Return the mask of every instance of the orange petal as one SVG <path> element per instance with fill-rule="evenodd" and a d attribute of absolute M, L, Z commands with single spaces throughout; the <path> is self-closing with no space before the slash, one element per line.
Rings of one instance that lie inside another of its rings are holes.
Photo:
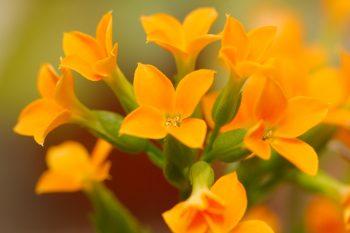
<path fill-rule="evenodd" d="M 321 122 L 326 116 L 328 111 L 327 105 L 320 101 L 316 99 L 308 97 L 294 97 L 288 101 L 288 106 L 285 112 L 283 117 L 278 124 L 278 126 L 274 132 L 274 136 L 280 137 L 293 138 L 297 137 L 303 134 L 307 131 Z"/>
<path fill-rule="evenodd" d="M 55 99 L 56 103 L 65 108 L 74 111 L 76 107 L 76 100 L 74 88 L 74 82 L 71 70 L 64 68 L 62 68 L 62 76 L 59 80 L 56 87 L 55 94 Z"/>
<path fill-rule="evenodd" d="M 259 204 L 249 209 L 244 218 L 246 220 L 253 220 L 258 219 L 263 221 L 269 225 L 274 232 L 275 233 L 280 233 L 281 231 L 281 220 L 277 214 L 271 209 L 266 205 L 262 204 Z"/>
<path fill-rule="evenodd" d="M 325 197 L 317 197 L 312 200 L 308 207 L 306 211 L 306 215 L 305 219 L 308 232 L 313 233 L 345 233 L 345 227 L 343 219 L 341 206 L 333 200 Z"/>
<path fill-rule="evenodd" d="M 282 116 L 287 106 L 287 100 L 281 88 L 277 84 L 273 79 L 266 78 L 265 84 L 263 88 L 262 93 L 257 104 L 256 109 L 256 115 L 257 119 L 261 119 L 268 122 L 273 126 Z"/>
<path fill-rule="evenodd" d="M 61 61 L 61 67 L 63 67 L 71 69 L 77 72 L 81 75 L 87 79 L 91 81 L 98 81 L 102 79 L 104 77 L 97 75 L 93 69 L 93 64 L 96 64 L 94 63 L 90 63 L 87 61 L 76 55 L 65 56 Z"/>
<path fill-rule="evenodd" d="M 54 95 L 54 93 L 59 77 L 53 67 L 49 64 L 46 64 L 42 65 L 39 72 L 38 81 L 38 89 L 42 97 L 46 98 L 50 98 L 53 99 Z"/>
<path fill-rule="evenodd" d="M 346 128 L 350 127 L 350 111 L 346 109 L 338 108 L 340 109 L 335 109 L 329 112 L 325 120 L 326 123 L 334 124 L 337 125 L 342 126 Z"/>
<path fill-rule="evenodd" d="M 265 222 L 257 220 L 249 220 L 241 223 L 236 227 L 229 233 L 273 233 L 273 231 Z"/>
<path fill-rule="evenodd" d="M 211 192 L 212 192 L 223 200 L 224 200 L 225 210 L 222 214 L 223 218 L 223 226 L 224 232 L 228 232 L 236 226 L 243 216 L 246 210 L 247 204 L 247 199 L 245 190 L 243 186 L 239 181 L 235 172 L 224 176 L 220 177 L 211 188 Z"/>
<path fill-rule="evenodd" d="M 79 191 L 82 187 L 82 183 L 78 180 L 75 179 L 75 178 L 68 175 L 50 171 L 45 171 L 42 175 L 37 183 L 36 188 L 36 193 L 38 194 L 56 192 L 72 192 Z"/>
<path fill-rule="evenodd" d="M 94 72 L 97 75 L 105 78 L 106 77 L 111 77 L 112 74 L 116 68 L 117 60 L 117 56 L 118 44 L 115 44 L 112 50 L 107 57 L 98 61 L 94 63 L 92 68 Z"/>
<path fill-rule="evenodd" d="M 202 109 L 204 117 L 207 123 L 210 128 L 214 128 L 215 123 L 212 117 L 212 109 L 217 98 L 219 94 L 219 92 L 213 92 L 206 95 L 202 98 Z"/>
<path fill-rule="evenodd" d="M 135 72 L 134 81 L 134 87 L 136 98 L 140 106 L 153 106 L 161 111 L 165 111 L 171 114 L 173 109 L 175 100 L 175 91 L 173 85 L 169 79 L 160 71 L 155 67 L 151 65 L 145 65 L 140 63 L 137 67 Z"/>
<path fill-rule="evenodd" d="M 96 143 L 96 144 L 91 154 L 91 159 L 93 164 L 97 166 L 103 163 L 110 152 L 113 148 L 113 146 L 105 140 L 99 139 Z"/>
<path fill-rule="evenodd" d="M 202 148 L 206 134 L 207 127 L 205 121 L 198 119 L 192 118 L 188 118 L 183 120 L 180 127 L 169 127 L 168 132 L 181 142 L 187 146 L 193 148 Z"/>
<path fill-rule="evenodd" d="M 243 90 L 241 103 L 237 114 L 235 118 L 221 129 L 224 132 L 239 128 L 246 128 L 252 125 L 256 121 L 255 116 L 255 109 L 258 102 L 260 98 L 261 92 L 265 82 L 265 78 L 258 75 L 254 75 L 247 80 L 244 85 Z"/>
<path fill-rule="evenodd" d="M 172 232 L 187 233 L 187 232 L 191 233 L 195 233 L 206 232 L 207 228 L 208 228 L 204 219 L 201 215 L 196 213 L 197 210 L 193 209 L 190 209 L 186 202 L 181 202 L 175 206 L 170 210 L 167 211 L 162 214 L 162 216 L 166 223 L 168 225 Z"/>
<path fill-rule="evenodd" d="M 262 122 L 260 122 L 257 124 L 248 131 L 244 139 L 245 146 L 255 154 L 261 158 L 266 160 L 270 158 L 271 154 L 271 149 L 269 143 L 263 140 L 263 137 L 265 132 L 265 128 Z"/>
<path fill-rule="evenodd" d="M 107 13 L 101 18 L 101 19 L 97 27 L 96 34 L 96 38 L 99 43 L 100 43 L 102 48 L 104 48 L 106 55 L 111 51 L 113 46 L 112 37 L 113 34 L 112 29 L 112 13 L 111 11 Z"/>
<path fill-rule="evenodd" d="M 69 112 L 58 105 L 53 101 L 44 99 L 40 99 L 33 102 L 24 108 L 19 117 L 18 121 L 14 129 L 16 133 L 27 136 L 34 136 L 35 141 L 42 146 L 46 136 L 46 135 L 55 128 L 65 123 L 69 122 L 71 118 Z"/>
<path fill-rule="evenodd" d="M 213 35 L 209 34 L 210 35 L 205 35 L 198 38 L 190 42 L 187 47 L 186 50 L 188 53 L 189 54 L 196 55 L 204 48 L 209 44 L 220 39 L 221 37 L 217 35 Z"/>
<path fill-rule="evenodd" d="M 183 41 L 183 31 L 182 26 L 178 20 L 172 16 L 165 14 L 155 14 L 150 16 L 142 16 L 141 19 L 142 24 L 147 35 L 147 41 L 156 42 L 154 43 L 163 42 L 158 45 L 162 46 L 164 42 L 165 43 L 170 45 L 181 50 L 184 46 Z"/>
<path fill-rule="evenodd" d="M 213 8 L 209 7 L 201 7 L 203 8 L 198 8 L 189 13 L 186 17 L 183 23 L 183 27 L 187 41 L 191 41 L 196 39 L 201 36 L 207 34 L 214 21 L 217 19 L 218 15 L 217 11 Z"/>
<path fill-rule="evenodd" d="M 80 144 L 80 143 L 72 141 L 68 141 L 56 146 L 52 147 L 48 150 L 46 159 L 48 167 L 51 171 L 75 177 L 83 176 L 88 171 L 90 164 L 89 158 L 89 154 L 85 147 Z"/>
<path fill-rule="evenodd" d="M 248 44 L 248 38 L 244 29 L 244 28 L 239 21 L 234 18 L 230 16 L 227 16 L 226 23 L 223 31 L 222 38 L 222 49 L 229 48 L 234 48 L 236 53 L 237 61 L 241 61 L 246 55 Z"/>
<path fill-rule="evenodd" d="M 104 55 L 103 48 L 97 43 L 96 39 L 88 35 L 78 32 L 69 32 L 71 33 L 66 33 L 64 34 L 63 43 L 63 47 L 65 55 L 66 56 L 75 55 L 87 61 L 88 62 L 94 62 L 104 57 Z"/>
<path fill-rule="evenodd" d="M 313 176 L 317 174 L 318 168 L 318 157 L 315 151 L 311 146 L 304 142 L 298 139 L 275 138 L 271 143 L 271 146 L 282 156 L 293 164 L 302 171 L 307 174 Z"/>
<path fill-rule="evenodd" d="M 122 124 L 119 133 L 122 134 L 126 134 L 144 138 L 159 139 L 164 138 L 167 134 L 165 127 L 165 118 L 163 114 L 156 109 L 152 107 L 147 106 L 143 106 L 136 109 L 128 115 L 127 115 Z"/>
<path fill-rule="evenodd" d="M 204 95 L 209 89 L 213 83 L 215 71 L 211 70 L 201 69 L 202 70 L 197 70 L 190 73 L 185 76 L 179 83 L 176 89 L 176 93 L 175 112 L 182 114 L 182 117 L 185 118 L 189 117 L 194 111 L 199 102 Z"/>
<path fill-rule="evenodd" d="M 266 26 L 264 27 L 260 27 L 255 29 L 248 33 L 249 47 L 249 49 L 248 60 L 260 62 L 263 62 L 266 58 L 266 54 L 268 50 L 271 46 L 274 38 L 276 34 L 276 27 L 270 26 Z"/>
<path fill-rule="evenodd" d="M 310 75 L 309 75 L 305 82 L 306 95 L 320 100 L 333 106 L 337 106 L 344 103 L 347 99 L 348 95 L 348 85 L 346 81 L 346 77 L 342 74 L 336 68 L 326 68 L 319 69 Z"/>

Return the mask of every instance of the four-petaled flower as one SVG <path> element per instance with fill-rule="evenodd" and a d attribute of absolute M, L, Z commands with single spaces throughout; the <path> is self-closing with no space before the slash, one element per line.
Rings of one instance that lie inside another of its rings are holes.
<path fill-rule="evenodd" d="M 244 144 L 256 155 L 264 159 L 269 159 L 271 154 L 271 146 L 282 156 L 292 163 L 302 171 L 310 175 L 316 175 L 318 168 L 318 158 L 316 153 L 311 146 L 296 137 L 300 136 L 310 129 L 318 124 L 326 117 L 328 110 L 328 106 L 323 102 L 317 99 L 309 97 L 295 97 L 287 99 L 282 90 L 272 79 L 257 75 L 248 80 L 243 98 L 241 108 L 235 119 L 229 124 L 224 127 L 224 132 L 245 125 L 249 128 L 244 140 Z"/>
<path fill-rule="evenodd" d="M 183 62 L 183 60 L 189 59 L 193 62 L 204 47 L 221 38 L 218 35 L 208 34 L 209 29 L 217 17 L 217 13 L 215 9 L 207 7 L 205 8 L 198 8 L 187 15 L 182 25 L 176 18 L 167 14 L 157 14 L 149 16 L 142 16 L 141 19 L 144 29 L 147 34 L 147 41 L 154 42 L 172 53 L 177 61 L 178 62 Z"/>
<path fill-rule="evenodd" d="M 70 70 L 62 69 L 62 77 L 59 77 L 51 65 L 46 64 L 41 67 L 38 78 L 38 88 L 41 95 L 41 98 L 31 103 L 22 110 L 17 123 L 14 129 L 16 133 L 27 136 L 33 136 L 35 140 L 38 144 L 43 145 L 45 139 L 48 133 L 60 125 L 73 121 L 78 116 L 83 114 L 85 107 L 76 99 L 74 92 L 74 85 L 72 76 Z"/>
<path fill-rule="evenodd" d="M 113 46 L 112 37 L 112 13 L 109 12 L 101 18 L 96 31 L 96 38 L 77 31 L 64 34 L 63 45 L 65 56 L 61 61 L 61 66 L 69 68 L 79 73 L 84 77 L 90 80 L 95 81 L 110 77 L 116 68 L 117 52 L 118 47 L 116 42 Z"/>
<path fill-rule="evenodd" d="M 134 83 L 134 88 L 137 101 L 140 107 L 129 114 L 124 120 L 121 126 L 120 133 L 136 136 L 144 138 L 159 139 L 163 138 L 168 134 L 170 134 L 186 145 L 193 148 L 201 148 L 206 135 L 206 125 L 203 120 L 190 117 L 193 113 L 202 96 L 206 93 L 213 83 L 214 75 L 214 71 L 205 69 L 194 71 L 185 76 L 180 82 L 175 90 L 170 80 L 161 72 L 153 66 L 149 65 L 139 64 L 135 72 Z"/>
<path fill-rule="evenodd" d="M 272 230 L 265 222 L 256 220 L 249 220 L 240 222 L 247 208 L 247 199 L 245 189 L 238 179 L 236 173 L 233 173 L 220 177 L 211 188 L 205 187 L 194 189 L 190 197 L 185 201 L 178 204 L 170 210 L 163 213 L 163 217 L 171 230 L 175 233 L 185 233 L 189 232 L 194 233 L 203 233 L 207 232 L 220 233 L 272 233 Z"/>
<path fill-rule="evenodd" d="M 94 149 L 90 157 L 87 149 L 79 143 L 72 141 L 65 142 L 58 146 L 53 147 L 48 150 L 46 161 L 49 169 L 43 173 L 38 182 L 36 188 L 36 192 L 39 194 L 53 192 L 72 192 L 81 190 L 89 187 L 92 182 L 97 182 L 105 180 L 109 175 L 111 163 L 106 161 L 105 160 L 112 148 L 110 144 L 102 140 L 98 140 Z"/>
<path fill-rule="evenodd" d="M 222 35 L 222 43 L 220 51 L 220 57 L 225 61 L 232 71 L 241 78 L 246 78 L 260 70 L 270 69 L 273 64 L 273 60 L 269 49 L 271 46 L 276 33 L 276 28 L 272 26 L 268 26 L 257 28 L 247 33 L 245 31 L 243 27 L 239 21 L 228 15 Z"/>

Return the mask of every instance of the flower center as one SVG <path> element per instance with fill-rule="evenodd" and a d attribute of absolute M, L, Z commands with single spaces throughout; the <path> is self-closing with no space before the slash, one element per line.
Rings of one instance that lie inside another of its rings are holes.
<path fill-rule="evenodd" d="M 271 129 L 269 129 L 265 131 L 263 137 L 262 138 L 264 141 L 267 140 L 271 139 L 273 135 L 273 130 Z"/>
<path fill-rule="evenodd" d="M 182 122 L 180 115 L 168 115 L 167 117 L 166 115 L 165 126 L 166 128 L 175 127 L 177 128 L 181 126 L 181 120 Z"/>

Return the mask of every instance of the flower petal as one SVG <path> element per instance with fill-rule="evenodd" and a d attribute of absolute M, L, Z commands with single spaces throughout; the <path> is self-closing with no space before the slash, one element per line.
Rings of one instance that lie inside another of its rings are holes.
<path fill-rule="evenodd" d="M 262 92 L 256 107 L 256 116 L 258 120 L 263 120 L 269 123 L 273 126 L 282 116 L 287 106 L 287 99 L 284 94 L 281 88 L 277 84 L 276 82 L 269 78 L 265 78 L 265 84 L 263 88 Z"/>
<path fill-rule="evenodd" d="M 111 51 L 113 46 L 112 37 L 113 34 L 112 29 L 112 13 L 111 11 L 107 13 L 101 18 L 101 19 L 97 27 L 96 34 L 96 38 L 99 43 L 100 43 L 102 48 L 104 48 L 106 54 L 107 54 Z"/>
<path fill-rule="evenodd" d="M 199 54 L 200 51 L 209 44 L 220 39 L 221 37 L 218 35 L 213 35 L 209 34 L 200 37 L 192 41 L 187 45 L 186 52 L 188 52 L 188 54 L 196 55 Z"/>
<path fill-rule="evenodd" d="M 14 129 L 16 133 L 27 136 L 34 136 L 35 141 L 39 144 L 42 145 L 44 141 L 47 134 L 55 128 L 62 124 L 66 123 L 70 121 L 70 113 L 66 110 L 57 104 L 53 101 L 44 99 L 39 99 L 26 106 L 24 110 L 20 114 L 18 121 Z"/>
<path fill-rule="evenodd" d="M 72 141 L 68 141 L 56 146 L 52 147 L 48 150 L 46 159 L 48 167 L 51 171 L 72 176 L 75 177 L 75 176 L 79 177 L 82 173 L 83 174 L 87 172 L 90 164 L 89 158 L 89 154 L 85 147 L 80 144 L 80 143 Z"/>
<path fill-rule="evenodd" d="M 55 98 L 56 103 L 63 107 L 72 111 L 77 110 L 75 106 L 77 101 L 76 98 L 74 88 L 74 82 L 71 70 L 64 68 L 62 68 L 62 75 L 58 82 L 56 86 L 54 100 Z"/>
<path fill-rule="evenodd" d="M 210 7 L 201 7 L 203 8 L 198 8 L 189 13 L 186 17 L 183 23 L 183 27 L 187 41 L 192 41 L 208 33 L 209 30 L 215 20 L 217 19 L 218 15 L 217 11 L 214 8 Z"/>
<path fill-rule="evenodd" d="M 45 171 L 39 179 L 36 186 L 36 193 L 38 194 L 54 192 L 72 192 L 79 191 L 82 187 L 82 183 L 78 180 L 75 179 L 75 178 L 68 175 L 50 171 Z"/>
<path fill-rule="evenodd" d="M 321 122 L 326 116 L 328 112 L 328 106 L 321 101 L 320 100 L 308 97 L 294 97 L 288 101 L 288 107 L 287 107 L 283 117 L 278 124 L 274 133 L 274 136 L 279 137 L 294 138 L 299 136 L 303 134 L 307 131 Z"/>
<path fill-rule="evenodd" d="M 113 148 L 113 146 L 105 140 L 99 139 L 96 143 L 96 144 L 91 154 L 91 158 L 92 164 L 94 164 L 96 166 L 100 165 L 104 162 L 106 158 Z"/>
<path fill-rule="evenodd" d="M 255 154 L 261 158 L 266 160 L 270 158 L 271 154 L 271 149 L 269 143 L 263 140 L 263 137 L 265 132 L 265 128 L 262 122 L 260 122 L 257 124 L 248 131 L 244 139 L 245 146 Z"/>
<path fill-rule="evenodd" d="M 199 102 L 204 95 L 209 89 L 213 83 L 215 71 L 204 69 L 200 69 L 202 70 L 197 70 L 190 73 L 185 76 L 179 83 L 176 89 L 175 112 L 182 114 L 182 117 L 185 118 L 189 117 L 194 111 Z"/>
<path fill-rule="evenodd" d="M 53 67 L 49 64 L 46 64 L 42 65 L 39 72 L 38 81 L 38 89 L 42 97 L 46 98 L 53 99 L 56 86 L 57 83 L 59 79 L 59 77 Z"/>
<path fill-rule="evenodd" d="M 202 110 L 204 117 L 207 123 L 210 128 L 214 128 L 215 124 L 215 123 L 212 117 L 212 110 L 215 102 L 219 94 L 219 92 L 213 92 L 208 94 L 203 97 L 201 102 Z"/>
<path fill-rule="evenodd" d="M 170 210 L 167 211 L 162 214 L 162 216 L 166 223 L 168 225 L 172 232 L 181 232 L 197 233 L 202 232 L 206 232 L 207 228 L 208 228 L 204 219 L 202 215 L 195 212 L 198 210 L 192 209 L 188 206 L 186 202 L 181 202 L 175 206 Z"/>
<path fill-rule="evenodd" d="M 236 227 L 229 233 L 273 233 L 273 231 L 265 222 L 257 220 L 249 220 L 241 223 Z"/>
<path fill-rule="evenodd" d="M 308 175 L 313 176 L 317 174 L 318 168 L 318 157 L 315 151 L 311 146 L 304 142 L 298 139 L 275 138 L 271 143 L 271 146 L 282 156 L 293 164 L 302 171 Z"/>
<path fill-rule="evenodd" d="M 187 146 L 193 148 L 202 148 L 206 134 L 207 127 L 205 121 L 198 119 L 192 118 L 188 118 L 183 120 L 180 127 L 170 127 L 168 130 L 169 133 L 181 142 Z"/>
<path fill-rule="evenodd" d="M 246 55 L 248 44 L 248 38 L 245 31 L 243 26 L 242 25 L 238 20 L 230 16 L 227 16 L 226 23 L 223 31 L 222 38 L 222 46 L 221 50 L 227 48 L 234 48 L 235 52 L 236 61 L 241 61 Z"/>
<path fill-rule="evenodd" d="M 264 27 L 260 27 L 253 30 L 248 33 L 249 47 L 248 61 L 249 60 L 259 62 L 263 62 L 266 58 L 266 54 L 268 50 L 271 46 L 276 34 L 276 27 L 270 26 L 266 26 Z"/>
<path fill-rule="evenodd" d="M 173 85 L 169 79 L 160 71 L 155 67 L 151 65 L 139 64 L 138 65 L 135 72 L 134 83 L 134 88 L 137 101 L 140 106 L 153 106 L 161 111 L 165 111 L 171 114 L 173 109 L 175 100 L 175 91 Z"/>
<path fill-rule="evenodd" d="M 211 192 L 212 192 L 223 200 L 224 200 L 225 210 L 222 214 L 223 218 L 223 226 L 224 232 L 228 232 L 236 226 L 243 216 L 246 210 L 247 206 L 247 199 L 245 190 L 243 186 L 239 181 L 235 172 L 219 178 L 211 188 Z"/>
<path fill-rule="evenodd" d="M 158 110 L 152 107 L 147 106 L 143 106 L 136 109 L 128 115 L 126 117 L 121 125 L 119 133 L 121 134 L 125 134 L 139 137 L 144 138 L 159 139 L 164 138 L 167 134 L 165 127 L 165 118 L 162 113 Z"/>
<path fill-rule="evenodd" d="M 117 56 L 118 44 L 115 44 L 112 50 L 107 57 L 98 61 L 94 63 L 92 68 L 94 72 L 97 75 L 105 78 L 107 77 L 111 77 L 112 74 L 116 68 L 117 60 Z"/>
<path fill-rule="evenodd" d="M 175 18 L 169 15 L 165 14 L 155 14 L 150 16 L 142 16 L 141 19 L 142 24 L 147 35 L 147 40 L 158 44 L 158 40 L 159 41 L 164 42 L 173 46 L 179 49 L 183 48 L 183 31 L 182 26 L 179 21 Z M 161 46 L 163 44 L 159 44 Z"/>
<path fill-rule="evenodd" d="M 79 56 L 75 55 L 65 56 L 61 61 L 61 67 L 63 67 L 71 69 L 77 72 L 81 75 L 87 79 L 91 81 L 98 81 L 102 79 L 104 77 L 97 75 L 93 69 L 93 64 L 95 64 L 96 63 L 91 63 L 83 59 Z"/>
<path fill-rule="evenodd" d="M 346 128 L 350 127 L 350 112 L 348 109 L 344 109 L 340 108 L 341 109 L 336 109 L 332 111 L 330 111 L 325 119 L 325 121 L 326 123 L 338 125 Z"/>
<path fill-rule="evenodd" d="M 102 47 L 97 43 L 96 39 L 88 35 L 84 34 L 80 32 L 69 32 L 71 33 L 66 33 L 64 34 L 63 43 L 63 47 L 65 55 L 66 56 L 75 55 L 87 61 L 88 62 L 94 62 L 104 57 L 104 55 Z"/>

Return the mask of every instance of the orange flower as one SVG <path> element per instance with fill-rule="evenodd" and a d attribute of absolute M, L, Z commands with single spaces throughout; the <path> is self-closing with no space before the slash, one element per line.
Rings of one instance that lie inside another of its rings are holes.
<path fill-rule="evenodd" d="M 345 227 L 342 216 L 342 210 L 340 204 L 328 198 L 324 197 L 317 197 L 312 200 L 308 207 L 306 211 L 306 227 L 309 233 L 346 233 Z"/>
<path fill-rule="evenodd" d="M 124 120 L 120 129 L 120 133 L 136 136 L 144 138 L 159 139 L 163 138 L 168 134 L 170 134 L 189 147 L 198 148 L 202 146 L 206 133 L 206 125 L 204 121 L 200 119 L 190 118 L 200 100 L 213 83 L 214 75 L 214 71 L 210 70 L 198 70 L 190 73 L 182 79 L 175 90 L 170 80 L 154 66 L 149 65 L 139 64 L 135 72 L 134 83 L 134 88 L 137 102 L 141 106 L 129 114 Z"/>
<path fill-rule="evenodd" d="M 86 109 L 76 98 L 74 92 L 74 85 L 70 70 L 63 69 L 61 79 L 57 74 L 50 64 L 46 64 L 41 67 L 38 78 L 38 88 L 42 98 L 38 99 L 27 106 L 21 113 L 14 129 L 16 133 L 27 136 L 33 136 L 35 140 L 38 144 L 43 145 L 45 139 L 48 133 L 60 125 L 71 122 L 78 117 L 83 115 Z"/>
<path fill-rule="evenodd" d="M 327 116 L 327 106 L 322 102 L 316 99 L 308 97 L 296 97 L 287 99 L 279 86 L 271 79 L 260 76 L 255 76 L 250 79 L 245 95 L 246 99 L 243 98 L 241 108 L 237 116 L 229 125 L 225 126 L 224 131 L 228 131 L 243 125 L 250 125 L 249 129 L 244 140 L 245 146 L 256 155 L 264 159 L 269 159 L 271 154 L 270 145 L 282 156 L 288 160 L 301 170 L 310 175 L 316 175 L 318 167 L 318 158 L 316 153 L 313 148 L 301 140 L 296 138 L 322 121 Z"/>
<path fill-rule="evenodd" d="M 43 173 L 38 182 L 36 188 L 36 192 L 39 194 L 53 192 L 71 192 L 78 191 L 85 188 L 88 188 L 91 183 L 105 180 L 108 176 L 111 164 L 111 163 L 105 161 L 107 156 L 113 147 L 110 144 L 102 140 L 98 140 L 90 158 L 86 149 L 79 143 L 72 141 L 65 142 L 58 146 L 53 147 L 48 150 L 46 161 L 49 169 Z"/>
<path fill-rule="evenodd" d="M 270 51 L 269 49 L 275 36 L 276 28 L 271 26 L 257 28 L 248 33 L 247 34 L 239 21 L 228 15 L 222 36 L 222 45 L 220 51 L 220 55 L 234 73 L 242 78 L 246 78 L 259 70 L 265 70 L 271 68 L 273 61 L 270 57 Z"/>
<path fill-rule="evenodd" d="M 93 81 L 100 80 L 111 76 L 112 72 L 116 69 L 117 51 L 117 44 L 112 42 L 112 13 L 108 11 L 101 19 L 97 27 L 96 34 L 96 38 L 77 31 L 64 34 L 63 45 L 65 56 L 61 61 L 61 66 L 69 68 L 79 73 L 86 78 Z"/>
<path fill-rule="evenodd" d="M 217 17 L 217 13 L 215 9 L 209 7 L 197 9 L 188 14 L 182 25 L 176 18 L 166 14 L 157 14 L 149 16 L 142 16 L 141 19 L 142 24 L 147 34 L 147 41 L 153 42 L 166 49 L 173 54 L 177 62 L 183 62 L 183 60 L 189 59 L 193 63 L 202 49 L 214 41 L 220 39 L 220 36 L 216 35 L 208 34 L 210 27 Z"/>
<path fill-rule="evenodd" d="M 170 210 L 163 213 L 163 217 L 172 232 L 177 233 L 203 233 L 207 232 L 222 233 L 271 233 L 273 232 L 267 224 L 261 221 L 255 220 L 251 220 L 240 222 L 245 212 L 247 205 L 247 201 L 245 189 L 238 179 L 236 173 L 231 173 L 220 178 L 216 182 L 210 189 L 206 187 L 197 188 L 193 190 L 191 196 L 185 201 L 178 204 Z"/>
<path fill-rule="evenodd" d="M 276 213 L 271 210 L 268 206 L 264 205 L 259 205 L 252 207 L 247 213 L 244 218 L 246 220 L 250 220 L 257 219 L 261 220 L 265 222 L 273 229 L 274 233 L 279 233 L 281 232 L 280 219 Z"/>

